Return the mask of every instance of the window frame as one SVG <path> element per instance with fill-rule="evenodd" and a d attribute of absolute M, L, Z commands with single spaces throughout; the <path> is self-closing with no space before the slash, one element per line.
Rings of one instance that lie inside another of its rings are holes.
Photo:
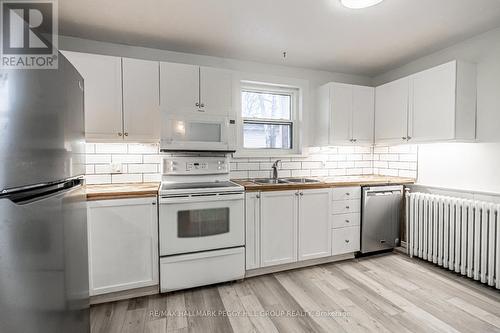
<path fill-rule="evenodd" d="M 291 155 L 295 155 L 300 153 L 298 137 L 299 129 L 299 103 L 300 89 L 295 87 L 288 87 L 267 83 L 262 83 L 244 82 L 242 81 L 238 90 L 239 98 L 239 115 L 238 113 L 240 132 L 239 139 L 240 143 L 239 146 L 244 155 L 263 156 Z M 243 113 L 241 96 L 244 91 L 259 93 L 263 93 L 290 96 L 290 119 L 272 119 L 266 118 L 244 117 Z M 244 147 L 244 123 L 280 125 L 291 125 L 290 142 L 291 149 L 275 148 L 248 148 Z"/>

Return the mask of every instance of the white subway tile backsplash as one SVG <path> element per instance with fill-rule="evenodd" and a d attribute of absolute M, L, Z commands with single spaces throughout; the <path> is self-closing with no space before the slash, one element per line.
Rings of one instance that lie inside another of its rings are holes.
<path fill-rule="evenodd" d="M 266 178 L 271 177 L 271 166 L 276 159 L 282 160 L 278 173 L 279 177 L 339 176 L 348 175 L 360 175 L 375 174 L 410 177 L 417 177 L 417 146 L 413 145 L 400 147 L 357 147 L 353 146 L 343 147 L 318 147 L 310 148 L 308 156 L 289 157 L 233 158 L 230 162 L 230 177 L 235 179 L 258 178 Z M 86 147 L 86 165 L 87 183 L 92 184 L 142 182 L 154 182 L 161 181 L 161 163 L 163 154 L 159 153 L 159 144 L 115 143 L 88 143 Z M 111 162 L 121 164 L 121 174 L 111 174 Z"/>
<path fill-rule="evenodd" d="M 111 155 L 103 155 L 87 154 L 86 157 L 86 164 L 107 164 L 111 163 Z"/>
<path fill-rule="evenodd" d="M 111 174 L 111 179 L 112 183 L 139 183 L 143 182 L 143 175 L 141 174 L 113 174 L 112 176 Z"/>
<path fill-rule="evenodd" d="M 131 154 L 158 154 L 158 145 L 154 144 L 128 144 L 128 153 Z"/>
<path fill-rule="evenodd" d="M 110 153 L 117 154 L 126 154 L 127 152 L 127 144 L 123 143 L 105 143 L 101 144 L 96 144 L 95 147 L 95 153 L 100 154 L 112 154 Z"/>
<path fill-rule="evenodd" d="M 137 164 L 138 163 L 142 163 L 142 155 L 134 154 L 125 154 L 121 155 L 112 155 L 112 162 L 115 163 L 133 163 Z"/>
<path fill-rule="evenodd" d="M 158 168 L 157 164 L 129 164 L 128 167 L 128 172 L 131 173 L 156 173 L 158 172 Z"/>

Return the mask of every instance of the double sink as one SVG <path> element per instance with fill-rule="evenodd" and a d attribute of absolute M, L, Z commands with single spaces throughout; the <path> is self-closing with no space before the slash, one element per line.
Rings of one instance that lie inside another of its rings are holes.
<path fill-rule="evenodd" d="M 321 182 L 319 180 L 307 178 L 264 178 L 262 179 L 255 179 L 251 181 L 255 183 L 256 184 L 302 184 L 317 183 Z"/>

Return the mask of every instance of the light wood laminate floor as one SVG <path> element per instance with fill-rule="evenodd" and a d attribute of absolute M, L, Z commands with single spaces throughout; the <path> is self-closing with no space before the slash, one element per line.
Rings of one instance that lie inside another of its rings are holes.
<path fill-rule="evenodd" d="M 242 281 L 172 293 L 167 295 L 157 295 L 95 306 L 91 309 L 92 333 L 119 332 L 149 333 L 176 332 L 351 332 L 463 332 L 471 333 L 500 332 L 500 292 L 418 259 L 410 259 L 404 255 L 395 253 L 329 264 L 252 278 Z"/>

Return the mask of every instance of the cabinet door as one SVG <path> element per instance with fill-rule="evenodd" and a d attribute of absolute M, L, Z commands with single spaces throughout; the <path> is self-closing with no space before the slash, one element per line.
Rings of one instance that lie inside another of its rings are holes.
<path fill-rule="evenodd" d="M 232 112 L 232 75 L 231 71 L 208 67 L 201 67 L 200 72 L 200 80 L 201 90 L 200 100 L 203 106 L 201 109 L 207 114 L 216 115 L 229 116 Z"/>
<path fill-rule="evenodd" d="M 248 192 L 245 196 L 245 210 L 246 240 L 245 244 L 246 256 L 246 269 L 248 270 L 258 268 L 260 267 L 260 193 L 258 192 Z"/>
<path fill-rule="evenodd" d="M 85 124 L 86 140 L 104 140 L 111 141 L 122 140 L 123 131 L 122 124 L 122 101 L 121 58 L 117 57 L 73 52 L 63 51 L 63 55 L 72 63 L 84 79 L 84 98 Z"/>
<path fill-rule="evenodd" d="M 261 266 L 264 267 L 295 262 L 297 261 L 297 201 L 298 193 L 295 191 L 281 191 L 279 192 L 263 192 L 261 195 L 261 253 Z"/>
<path fill-rule="evenodd" d="M 123 74 L 123 106 L 124 128 L 124 139 L 128 141 L 141 142 L 145 141 L 156 142 L 160 141 L 160 122 L 159 99 L 159 62 L 122 58 Z"/>
<path fill-rule="evenodd" d="M 95 295 L 154 285 L 158 284 L 158 241 L 157 200 L 155 196 L 151 198 L 106 200 L 89 202 L 87 214 L 89 241 L 89 254 L 90 294 Z"/>
<path fill-rule="evenodd" d="M 330 208 L 331 198 L 331 194 L 330 189 L 319 189 L 317 190 L 308 190 L 300 191 L 298 229 L 298 260 L 305 260 L 324 257 L 331 255 L 331 212 Z"/>
<path fill-rule="evenodd" d="M 352 106 L 353 98 L 351 85 L 333 83 L 331 87 L 330 98 L 331 96 L 330 139 L 330 144 L 338 144 L 351 143 L 350 141 L 352 137 L 351 129 L 352 115 Z"/>
<path fill-rule="evenodd" d="M 353 86 L 352 115 L 352 138 L 355 143 L 373 143 L 374 119 L 375 97 L 375 91 L 373 87 Z"/>
<path fill-rule="evenodd" d="M 456 62 L 452 62 L 412 75 L 410 78 L 411 91 L 410 108 L 410 130 L 409 135 L 413 140 L 422 141 L 427 141 L 439 139 L 448 140 L 455 138 L 456 67 Z"/>
<path fill-rule="evenodd" d="M 407 133 L 409 93 L 409 78 L 404 78 L 383 85 L 376 88 L 375 124 L 375 142 L 406 142 Z"/>
<path fill-rule="evenodd" d="M 199 100 L 199 66 L 183 64 L 160 62 L 160 99 L 161 111 L 169 115 L 178 114 L 192 114 L 197 112 Z"/>

